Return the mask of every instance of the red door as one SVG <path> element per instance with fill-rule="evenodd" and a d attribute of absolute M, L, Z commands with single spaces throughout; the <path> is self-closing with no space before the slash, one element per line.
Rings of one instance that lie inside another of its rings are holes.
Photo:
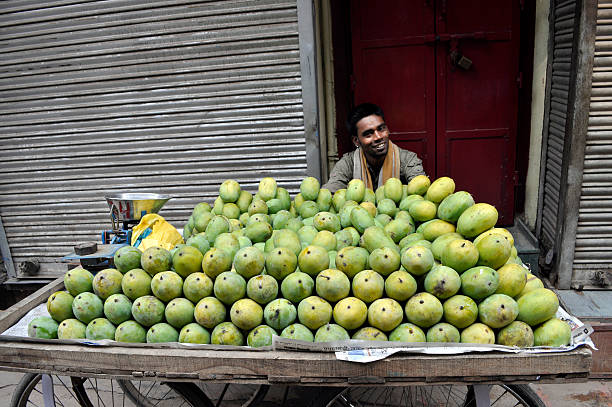
<path fill-rule="evenodd" d="M 478 202 L 487 202 L 496 206 L 500 214 L 500 224 L 513 223 L 516 132 L 518 98 L 519 2 L 515 0 L 488 2 L 476 0 L 437 0 L 410 2 L 398 0 L 374 1 L 361 0 L 351 2 L 352 45 L 355 105 L 368 100 L 383 107 L 393 143 L 416 152 L 423 160 L 425 169 L 430 177 L 450 176 L 455 180 L 458 190 L 468 190 Z M 470 60 L 472 65 L 459 63 L 461 55 Z"/>

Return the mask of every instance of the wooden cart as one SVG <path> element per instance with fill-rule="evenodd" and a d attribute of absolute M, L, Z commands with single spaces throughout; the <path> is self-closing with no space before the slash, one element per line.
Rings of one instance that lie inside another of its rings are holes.
<path fill-rule="evenodd" d="M 569 352 L 538 354 L 514 354 L 494 352 L 439 356 L 400 353 L 380 361 L 364 364 L 336 360 L 334 353 L 245 350 L 220 351 L 216 350 L 173 348 L 160 350 L 152 347 L 94 346 L 76 344 L 54 343 L 50 341 L 19 341 L 0 337 L 0 370 L 58 374 L 102 378 L 116 378 L 166 382 L 227 382 L 243 384 L 306 386 L 406 386 L 448 384 L 484 384 L 587 381 L 592 361 L 591 352 L 586 346 Z M 29 310 L 45 301 L 51 293 L 63 287 L 62 279 L 58 279 L 7 310 L 0 318 L 0 330 L 3 332 L 24 316 Z"/>

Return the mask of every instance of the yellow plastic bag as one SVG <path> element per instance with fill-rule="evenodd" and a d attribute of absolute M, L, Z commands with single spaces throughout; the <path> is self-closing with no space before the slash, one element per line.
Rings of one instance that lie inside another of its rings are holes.
<path fill-rule="evenodd" d="M 138 248 L 143 251 L 150 247 L 156 246 L 171 250 L 176 245 L 184 242 L 180 233 L 168 222 L 161 216 L 157 214 L 147 214 L 141 218 L 140 223 L 132 229 L 131 245 Z"/>

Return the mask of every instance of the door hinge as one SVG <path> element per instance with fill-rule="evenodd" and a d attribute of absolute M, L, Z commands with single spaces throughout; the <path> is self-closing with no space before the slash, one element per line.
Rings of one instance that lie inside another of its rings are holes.
<path fill-rule="evenodd" d="M 519 72 L 517 77 L 516 80 L 517 86 L 520 90 L 522 88 L 523 84 L 523 73 L 521 72 Z"/>
<path fill-rule="evenodd" d="M 516 187 L 519 185 L 519 171 L 514 171 L 512 177 L 513 178 L 512 181 L 513 186 Z"/>

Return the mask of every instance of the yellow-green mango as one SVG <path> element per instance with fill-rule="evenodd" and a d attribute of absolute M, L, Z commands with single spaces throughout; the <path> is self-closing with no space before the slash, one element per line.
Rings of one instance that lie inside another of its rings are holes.
<path fill-rule="evenodd" d="M 356 332 L 352 335 L 351 339 L 357 340 L 376 341 L 387 341 L 389 340 L 386 334 L 376 328 L 367 326 L 361 328 Z"/>
<path fill-rule="evenodd" d="M 241 213 L 244 213 L 248 211 L 249 206 L 251 203 L 253 199 L 253 197 L 251 193 L 247 191 L 243 190 L 241 190 L 240 194 L 236 202 L 235 202 L 238 207 L 239 208 Z"/>
<path fill-rule="evenodd" d="M 289 210 L 291 206 L 291 199 L 289 193 L 286 189 L 281 187 L 277 187 L 276 198 L 280 200 L 281 204 L 281 206 L 280 206 L 282 210 Z"/>
<path fill-rule="evenodd" d="M 511 250 L 510 244 L 506 238 L 497 234 L 492 234 L 484 237 L 477 243 L 475 245 L 479 253 L 478 265 L 484 265 L 492 268 L 497 269 L 506 263 L 510 256 Z"/>
<path fill-rule="evenodd" d="M 225 320 L 226 316 L 226 308 L 220 300 L 213 296 L 209 296 L 201 299 L 196 305 L 194 312 L 194 317 L 197 323 L 202 326 L 209 329 L 213 328 Z"/>
<path fill-rule="evenodd" d="M 442 235 L 447 233 L 451 233 L 455 232 L 455 225 L 446 221 L 439 219 L 434 219 L 423 226 L 422 233 L 424 238 L 432 242 L 438 237 Z"/>
<path fill-rule="evenodd" d="M 517 300 L 524 295 L 529 292 L 539 288 L 544 288 L 544 285 L 542 281 L 536 276 L 530 273 L 528 273 L 525 285 L 523 289 L 515 298 Z"/>
<path fill-rule="evenodd" d="M 350 213 L 351 225 L 357 229 L 360 233 L 364 233 L 365 229 L 371 226 L 374 226 L 374 222 L 373 218 L 369 212 L 364 208 L 360 206 L 355 206 Z"/>
<path fill-rule="evenodd" d="M 427 176 L 423 175 L 418 175 L 410 180 L 407 186 L 407 194 L 410 195 L 414 194 L 419 195 L 424 195 L 427 191 L 431 184 L 430 180 Z"/>
<path fill-rule="evenodd" d="M 462 274 L 461 275 L 461 289 L 462 293 L 478 301 L 483 299 L 493 294 L 496 290 L 499 284 L 499 278 L 496 270 L 486 266 L 477 266 L 469 269 Z"/>
<path fill-rule="evenodd" d="M 429 328 L 427 332 L 426 337 L 427 342 L 450 343 L 448 342 L 456 343 L 460 342 L 460 333 L 458 329 L 452 325 L 444 322 L 439 322 L 441 323 L 436 324 Z"/>
<path fill-rule="evenodd" d="M 436 204 L 430 201 L 426 200 L 415 200 L 410 206 L 408 210 L 409 213 L 414 220 L 418 222 L 425 222 L 431 220 L 435 218 L 437 209 Z"/>
<path fill-rule="evenodd" d="M 348 296 L 350 291 L 350 282 L 347 276 L 339 270 L 331 268 L 321 271 L 317 276 L 315 282 L 315 289 L 318 296 L 325 299 L 330 302 L 334 303 Z"/>
<path fill-rule="evenodd" d="M 282 281 L 287 276 L 295 271 L 297 266 L 297 257 L 293 251 L 284 247 L 276 247 L 267 254 L 265 262 L 266 264 L 266 270 L 267 274 L 273 276 L 278 281 Z"/>
<path fill-rule="evenodd" d="M 362 202 L 365 196 L 365 192 L 366 188 L 364 182 L 359 179 L 352 179 L 348 184 L 346 190 L 345 196 L 347 200 L 352 200 L 358 203 Z"/>
<path fill-rule="evenodd" d="M 551 318 L 536 328 L 533 333 L 534 337 L 534 346 L 551 346 L 555 347 L 566 346 L 571 343 L 571 328 L 568 323 L 557 318 Z"/>
<path fill-rule="evenodd" d="M 406 302 L 405 309 L 405 314 L 408 321 L 422 328 L 428 328 L 439 322 L 443 316 L 443 308 L 442 304 L 438 298 L 431 294 L 426 292 L 421 292 L 413 296 Z"/>
<path fill-rule="evenodd" d="M 424 200 L 424 199 L 421 195 L 411 194 L 412 195 L 408 195 L 401 200 L 397 208 L 401 211 L 409 211 L 410 206 L 415 202 Z"/>
<path fill-rule="evenodd" d="M 450 297 L 454 295 L 459 291 L 461 284 L 461 279 L 458 273 L 453 269 L 449 267 L 441 265 L 438 265 L 433 267 L 431 271 L 426 274 L 424 281 L 424 290 L 442 300 Z"/>
<path fill-rule="evenodd" d="M 339 212 L 344 205 L 346 201 L 346 189 L 344 188 L 336 191 L 333 195 L 332 200 L 332 204 L 336 211 Z"/>
<path fill-rule="evenodd" d="M 382 185 L 378 187 L 375 192 L 376 201 L 377 203 L 386 198 L 385 196 L 384 189 L 384 185 Z"/>
<path fill-rule="evenodd" d="M 191 323 L 186 325 L 179 331 L 179 343 L 209 344 L 210 344 L 210 334 L 205 328 L 201 326 L 197 323 Z"/>
<path fill-rule="evenodd" d="M 521 321 L 514 321 L 498 331 L 496 341 L 499 345 L 522 347 L 530 347 L 534 345 L 534 334 L 531 327 L 527 324 Z"/>
<path fill-rule="evenodd" d="M 383 276 L 387 276 L 393 272 L 399 270 L 400 266 L 400 255 L 397 250 L 385 247 L 375 249 L 370 253 L 368 262 L 371 268 Z"/>
<path fill-rule="evenodd" d="M 298 263 L 300 271 L 305 273 L 315 278 L 319 272 L 328 268 L 329 266 L 329 257 L 326 249 L 320 246 L 314 245 L 309 245 L 302 250 L 298 256 Z"/>
<path fill-rule="evenodd" d="M 462 213 L 457 222 L 457 232 L 469 239 L 474 238 L 485 231 L 494 227 L 498 219 L 498 212 L 494 206 L 486 203 L 477 203 L 467 209 Z"/>
<path fill-rule="evenodd" d="M 221 185 L 219 189 L 219 195 L 225 203 L 232 203 L 237 201 L 240 196 L 241 192 L 241 188 L 238 182 L 231 179 L 229 179 L 224 181 Z"/>
<path fill-rule="evenodd" d="M 402 270 L 398 270 L 390 274 L 385 280 L 385 293 L 387 297 L 392 298 L 398 301 L 405 301 L 417 292 L 417 283 L 413 276 L 407 272 Z"/>
<path fill-rule="evenodd" d="M 340 218 L 336 215 L 325 211 L 321 211 L 315 215 L 313 221 L 313 225 L 318 231 L 325 230 L 335 233 L 341 229 L 341 225 Z"/>
<path fill-rule="evenodd" d="M 229 322 L 223 322 L 218 325 L 214 327 L 211 336 L 211 344 L 220 345 L 231 345 L 240 346 L 244 345 L 244 337 L 241 331 L 233 323 Z"/>
<path fill-rule="evenodd" d="M 499 285 L 495 293 L 505 294 L 511 297 L 516 297 L 525 287 L 527 280 L 527 270 L 522 266 L 513 263 L 509 263 L 501 267 L 497 270 L 499 277 Z"/>
<path fill-rule="evenodd" d="M 462 213 L 468 208 L 475 204 L 474 200 L 471 194 L 466 191 L 459 191 L 451 194 L 444 198 L 440 203 L 437 209 L 437 216 L 438 218 L 449 222 L 456 223 Z"/>
<path fill-rule="evenodd" d="M 352 289 L 353 295 L 366 303 L 370 303 L 383 296 L 384 288 L 384 279 L 380 274 L 372 270 L 363 270 L 355 275 L 352 280 Z"/>
<path fill-rule="evenodd" d="M 495 344 L 495 334 L 493 330 L 485 324 L 479 323 L 475 323 L 465 328 L 461 333 L 461 343 L 470 343 L 491 344 Z"/>
<path fill-rule="evenodd" d="M 447 250 L 447 246 L 452 240 L 462 239 L 462 236 L 455 232 L 450 232 L 441 235 L 436 238 L 432 243 L 431 248 L 432 254 L 434 255 L 434 259 L 440 261 L 442 253 Z"/>
<path fill-rule="evenodd" d="M 441 202 L 445 198 L 451 194 L 455 191 L 455 183 L 453 179 L 449 177 L 440 177 L 433 181 L 427 190 L 425 197 L 426 200 L 429 200 L 437 204 Z"/>
<path fill-rule="evenodd" d="M 389 222 L 384 226 L 384 230 L 389 237 L 396 243 L 398 243 L 405 237 L 409 234 L 413 233 L 415 229 L 414 224 L 407 221 L 403 219 L 394 219 Z"/>
<path fill-rule="evenodd" d="M 337 324 L 332 323 L 328 323 L 316 330 L 314 338 L 314 342 L 329 342 L 345 340 L 351 339 L 348 333 L 344 328 Z"/>
<path fill-rule="evenodd" d="M 397 250 L 397 247 L 393 240 L 387 235 L 382 227 L 376 226 L 370 226 L 364 230 L 359 242 L 359 246 L 363 247 L 371 253 L 375 249 L 383 247 L 388 247 Z"/>
<path fill-rule="evenodd" d="M 280 336 L 285 338 L 301 340 L 309 342 L 314 342 L 314 336 L 310 329 L 303 325 L 298 323 L 295 323 L 290 325 L 283 329 Z"/>
<path fill-rule="evenodd" d="M 390 199 L 396 203 L 398 203 L 401 201 L 403 193 L 403 187 L 400 179 L 396 178 L 389 178 L 384 184 L 384 193 L 386 198 Z"/>
<path fill-rule="evenodd" d="M 544 288 L 539 288 L 529 292 L 522 296 L 517 300 L 519 311 L 517 319 L 526 323 L 533 327 L 534 326 L 546 321 L 551 318 L 554 317 L 559 307 L 559 301 L 557 296 L 552 290 Z"/>
<path fill-rule="evenodd" d="M 511 247 L 514 247 L 514 238 L 510 232 L 506 229 L 504 228 L 494 227 L 494 228 L 487 230 L 479 235 L 474 239 L 474 244 L 476 244 L 483 238 L 488 235 L 493 234 L 497 234 L 503 236 L 509 243 Z M 518 254 L 516 252 L 512 254 L 515 256 Z"/>
<path fill-rule="evenodd" d="M 368 324 L 373 327 L 377 328 L 384 332 L 388 332 L 393 330 L 402 322 L 403 316 L 403 310 L 401 305 L 396 300 L 389 298 L 380 298 L 371 303 L 368 308 Z"/>
<path fill-rule="evenodd" d="M 275 179 L 271 177 L 266 177 L 261 179 L 258 187 L 258 195 L 263 201 L 267 201 L 271 199 L 276 197 L 277 189 L 277 184 Z"/>
<path fill-rule="evenodd" d="M 320 210 L 326 212 L 330 210 L 332 203 L 332 196 L 331 192 L 327 189 L 325 188 L 321 188 L 318 193 L 316 200 L 317 205 Z"/>
<path fill-rule="evenodd" d="M 411 274 L 418 276 L 422 275 L 430 271 L 434 264 L 434 259 L 430 249 L 426 247 L 415 245 L 405 250 L 401 256 L 401 265 Z"/>
<path fill-rule="evenodd" d="M 475 322 L 478 316 L 478 306 L 474 300 L 467 296 L 458 294 L 447 299 L 443 304 L 443 312 L 444 318 L 447 322 L 460 329 L 466 328 Z"/>
<path fill-rule="evenodd" d="M 327 301 L 322 298 L 315 296 L 310 296 L 301 301 L 298 305 L 297 310 L 297 315 L 300 322 L 302 324 L 310 329 L 315 330 L 330 322 L 332 315 L 332 307 Z"/>
<path fill-rule="evenodd" d="M 503 294 L 494 294 L 484 299 L 478 306 L 480 321 L 493 328 L 501 328 L 509 324 L 515 320 L 519 311 L 517 303 L 513 298 Z"/>
<path fill-rule="evenodd" d="M 245 236 L 249 238 L 253 243 L 264 242 L 269 239 L 272 235 L 273 230 L 271 225 L 266 222 L 256 221 L 248 224 L 244 230 Z"/>
<path fill-rule="evenodd" d="M 239 328 L 245 330 L 250 330 L 261 324 L 263 317 L 263 310 L 258 303 L 249 298 L 244 298 L 238 300 L 232 304 L 230 311 L 230 316 L 231 322 Z"/>
<path fill-rule="evenodd" d="M 316 201 L 319 193 L 320 187 L 320 183 L 316 178 L 312 177 L 305 177 L 300 185 L 300 192 L 305 200 Z"/>
<path fill-rule="evenodd" d="M 410 343 L 417 342 L 426 342 L 426 338 L 425 334 L 420 327 L 411 323 L 402 323 L 391 332 L 389 336 L 389 341 L 404 342 Z"/>
<path fill-rule="evenodd" d="M 336 255 L 335 262 L 336 268 L 343 272 L 351 279 L 359 272 L 368 268 L 369 252 L 365 249 L 361 247 L 348 246 L 339 250 Z"/>

